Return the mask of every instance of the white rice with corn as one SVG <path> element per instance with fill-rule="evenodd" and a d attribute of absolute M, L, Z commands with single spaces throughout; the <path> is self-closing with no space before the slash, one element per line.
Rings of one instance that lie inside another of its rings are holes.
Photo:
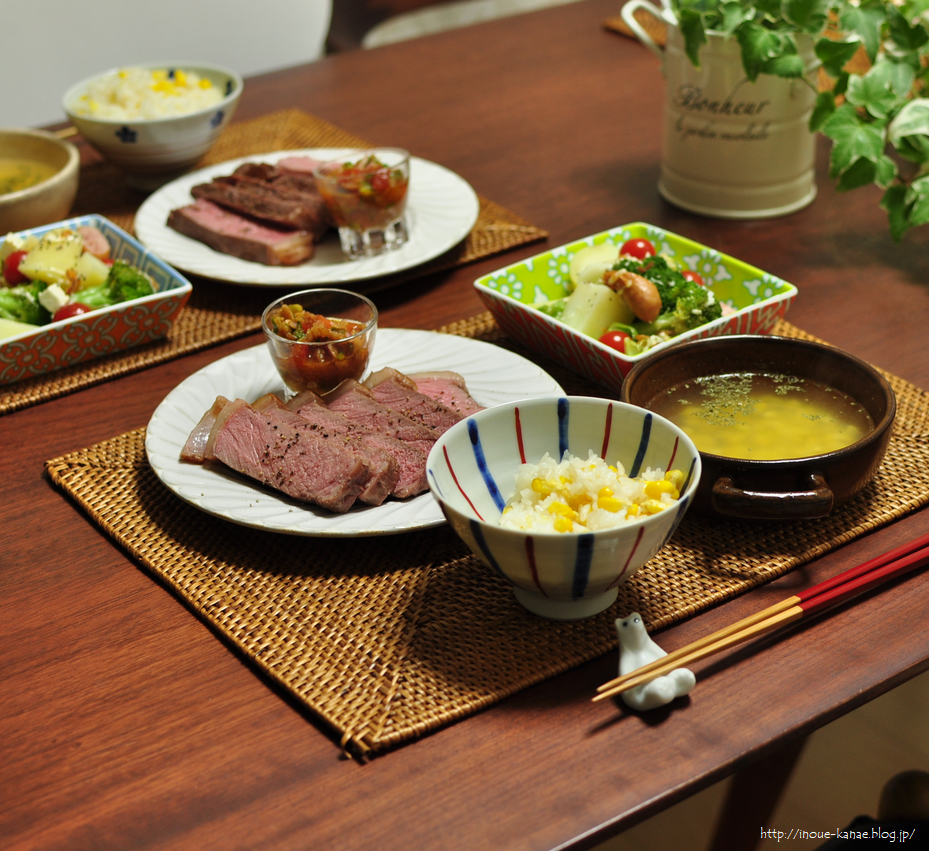
<path fill-rule="evenodd" d="M 187 114 L 213 106 L 223 99 L 224 93 L 208 79 L 193 72 L 180 69 L 148 69 L 129 67 L 96 79 L 90 83 L 74 108 L 76 114 L 98 118 L 121 120 L 155 119 Z"/>
<path fill-rule="evenodd" d="M 610 465 L 592 451 L 586 460 L 567 453 L 559 463 L 547 453 L 538 464 L 523 464 L 516 474 L 516 490 L 504 509 L 500 522 L 502 527 L 540 532 L 585 532 L 614 528 L 666 509 L 677 501 L 684 478 L 682 471 L 673 470 L 666 472 L 648 467 L 639 477 L 629 478 L 620 464 Z"/>

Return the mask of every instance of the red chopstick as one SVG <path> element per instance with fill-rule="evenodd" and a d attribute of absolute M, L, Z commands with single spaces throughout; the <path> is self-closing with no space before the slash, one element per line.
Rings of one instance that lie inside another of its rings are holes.
<path fill-rule="evenodd" d="M 592 700 L 598 701 L 643 684 L 674 670 L 784 625 L 821 611 L 859 595 L 892 579 L 925 566 L 929 563 L 929 534 L 922 536 L 839 574 L 757 613 L 685 646 L 629 673 L 616 678 L 598 687 L 598 693 Z"/>

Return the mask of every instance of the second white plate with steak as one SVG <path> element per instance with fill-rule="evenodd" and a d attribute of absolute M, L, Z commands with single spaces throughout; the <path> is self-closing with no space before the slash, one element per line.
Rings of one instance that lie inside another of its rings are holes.
<path fill-rule="evenodd" d="M 406 270 L 431 260 L 458 244 L 468 235 L 478 218 L 479 201 L 472 187 L 455 173 L 431 161 L 412 157 L 407 218 L 409 241 L 400 248 L 377 256 L 351 260 L 344 258 L 336 231 L 332 230 L 319 242 L 311 259 L 296 265 L 265 265 L 220 252 L 167 226 L 171 212 L 193 203 L 192 189 L 218 178 L 227 176 L 246 163 L 274 164 L 285 159 L 308 157 L 318 160 L 330 160 L 349 155 L 356 149 L 336 148 L 313 148 L 272 152 L 232 160 L 183 176 L 156 191 L 142 204 L 135 218 L 135 229 L 140 241 L 169 263 L 188 272 L 232 283 L 267 286 L 294 285 L 326 285 L 365 280 Z"/>
<path fill-rule="evenodd" d="M 293 535 L 349 537 L 392 534 L 440 525 L 446 521 L 430 492 L 405 500 L 389 500 L 377 506 L 359 505 L 340 515 L 292 499 L 216 465 L 202 466 L 181 461 L 181 450 L 206 409 L 218 395 L 251 402 L 269 393 L 284 394 L 284 387 L 264 344 L 241 351 L 208 365 L 178 385 L 156 409 L 147 427 L 146 450 L 153 471 L 171 491 L 198 509 L 237 524 Z M 474 400 L 486 407 L 519 399 L 563 393 L 563 389 L 550 375 L 529 360 L 492 344 L 452 335 L 405 329 L 378 329 L 371 371 L 391 367 L 405 373 L 450 370 L 462 375 Z"/>

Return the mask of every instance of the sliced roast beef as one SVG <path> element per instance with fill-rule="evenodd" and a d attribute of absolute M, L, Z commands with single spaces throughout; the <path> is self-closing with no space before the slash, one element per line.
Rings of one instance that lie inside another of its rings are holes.
<path fill-rule="evenodd" d="M 462 418 L 485 409 L 473 399 L 468 391 L 464 378 L 460 374 L 450 371 L 434 371 L 406 375 L 415 384 L 418 391 L 437 400 L 447 407 L 459 414 Z"/>
<path fill-rule="evenodd" d="M 249 261 L 270 265 L 295 265 L 310 259 L 314 252 L 313 236 L 305 230 L 284 230 L 270 227 L 227 210 L 205 199 L 199 199 L 191 205 L 172 210 L 167 221 L 168 226 L 183 234 L 206 244 L 215 250 Z"/>
<path fill-rule="evenodd" d="M 399 461 L 375 442 L 370 440 L 365 430 L 353 424 L 341 415 L 329 410 L 311 390 L 297 396 L 286 407 L 277 397 L 273 397 L 283 408 L 283 416 L 310 423 L 312 428 L 320 430 L 332 438 L 344 438 L 346 445 L 363 457 L 368 467 L 368 478 L 358 499 L 368 505 L 379 505 L 395 491 L 400 475 Z M 260 399 L 254 407 L 259 407 Z"/>
<path fill-rule="evenodd" d="M 273 408 L 258 411 L 240 398 L 225 405 L 213 424 L 206 453 L 206 458 L 215 458 L 236 471 L 278 490 L 298 500 L 313 503 L 338 513 L 347 511 L 362 491 L 369 476 L 367 465 L 359 453 L 347 445 L 345 439 L 330 435 L 289 412 Z"/>
<path fill-rule="evenodd" d="M 464 417 L 437 400 L 418 391 L 415 384 L 406 376 L 395 369 L 387 367 L 368 377 L 363 384 L 372 392 L 375 399 L 388 407 L 397 411 L 412 420 L 433 429 L 437 437 Z"/>
<path fill-rule="evenodd" d="M 309 231 L 317 240 L 329 227 L 329 220 L 324 200 L 317 194 L 296 193 L 288 190 L 278 191 L 270 184 L 233 178 L 218 178 L 209 183 L 194 185 L 190 191 L 195 199 L 203 198 L 229 210 L 284 228 Z"/>
<path fill-rule="evenodd" d="M 204 463 L 210 434 L 217 417 L 230 400 L 218 395 L 212 406 L 204 415 L 190 434 L 181 451 L 181 459 L 191 463 Z"/>
<path fill-rule="evenodd" d="M 343 382 L 323 398 L 331 409 L 338 411 L 368 429 L 415 446 L 428 454 L 437 437 L 435 430 L 414 421 L 378 401 L 370 390 L 356 381 L 350 379 Z"/>
<path fill-rule="evenodd" d="M 312 175 L 314 171 L 323 161 L 307 156 L 293 156 L 283 158 L 277 162 L 277 168 L 285 172 Z"/>
<path fill-rule="evenodd" d="M 426 478 L 426 453 L 418 446 L 372 430 L 350 419 L 342 413 L 327 406 L 323 399 L 312 391 L 305 391 L 287 402 L 289 408 L 310 421 L 324 424 L 330 432 L 343 433 L 359 441 L 371 459 L 382 459 L 394 473 L 394 480 L 389 492 L 401 499 L 421 493 L 429 487 Z"/>

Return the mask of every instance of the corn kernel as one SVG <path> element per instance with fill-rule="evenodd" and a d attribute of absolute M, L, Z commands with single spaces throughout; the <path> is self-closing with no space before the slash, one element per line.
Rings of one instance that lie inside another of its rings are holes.
<path fill-rule="evenodd" d="M 650 481 L 645 484 L 644 489 L 647 496 L 652 499 L 660 499 L 661 495 L 666 493 L 671 495 L 673 499 L 679 498 L 679 492 L 672 482 L 665 479 L 657 481 Z"/>
<path fill-rule="evenodd" d="M 653 515 L 658 513 L 666 508 L 666 505 L 660 501 L 655 499 L 649 499 L 642 505 L 642 509 L 649 515 Z"/>
<path fill-rule="evenodd" d="M 602 487 L 598 493 L 598 497 L 611 497 L 614 493 L 612 489 L 608 487 Z"/>
<path fill-rule="evenodd" d="M 623 504 L 617 498 L 610 496 L 600 496 L 597 501 L 598 508 L 614 513 L 618 513 L 623 508 Z"/>
<path fill-rule="evenodd" d="M 573 529 L 573 524 L 571 520 L 565 517 L 558 517 L 554 522 L 554 530 L 558 532 L 571 532 Z"/>
<path fill-rule="evenodd" d="M 538 493 L 543 497 L 551 494 L 553 490 L 552 484 L 541 478 L 535 478 L 532 482 L 531 487 L 534 492 Z"/>
<path fill-rule="evenodd" d="M 556 502 L 551 504 L 548 508 L 549 513 L 556 514 L 573 520 L 577 518 L 577 513 L 566 504 Z"/>
<path fill-rule="evenodd" d="M 627 517 L 633 517 L 637 516 L 640 512 L 640 506 L 637 504 L 633 504 L 627 507 L 626 514 Z"/>
<path fill-rule="evenodd" d="M 685 477 L 682 471 L 678 470 L 668 470 L 666 473 L 664 478 L 673 484 L 675 488 L 679 491 L 683 485 Z"/>

